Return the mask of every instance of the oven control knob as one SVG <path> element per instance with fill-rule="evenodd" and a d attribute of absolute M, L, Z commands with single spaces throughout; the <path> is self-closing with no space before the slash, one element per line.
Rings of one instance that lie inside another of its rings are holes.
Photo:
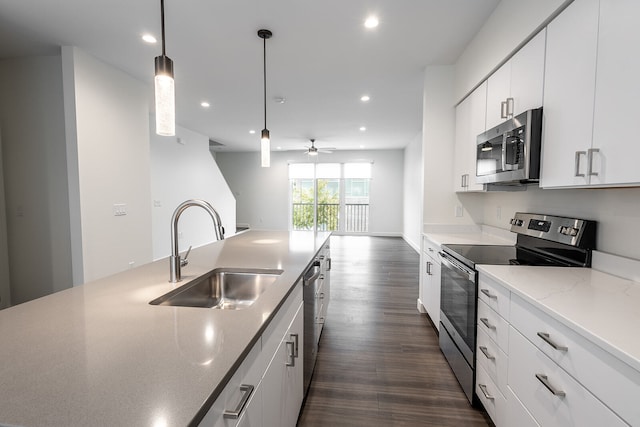
<path fill-rule="evenodd" d="M 516 221 L 515 217 L 514 219 L 513 217 L 511 220 L 510 218 L 510 223 L 511 225 L 515 225 Z"/>
<path fill-rule="evenodd" d="M 576 228 L 570 228 L 569 230 L 569 234 L 572 236 L 576 236 L 577 235 L 579 230 Z"/>
<path fill-rule="evenodd" d="M 523 220 L 517 220 L 516 223 L 517 226 L 522 226 L 523 224 Z"/>

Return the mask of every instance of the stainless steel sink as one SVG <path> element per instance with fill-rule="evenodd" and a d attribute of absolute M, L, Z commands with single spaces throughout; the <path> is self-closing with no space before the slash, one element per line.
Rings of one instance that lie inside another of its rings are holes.
<path fill-rule="evenodd" d="M 151 305 L 160 305 L 194 307 L 234 310 L 242 309 L 251 306 L 269 286 L 275 282 L 284 270 L 264 269 L 246 269 L 220 268 L 212 271 L 206 275 L 169 292 L 150 302 Z"/>

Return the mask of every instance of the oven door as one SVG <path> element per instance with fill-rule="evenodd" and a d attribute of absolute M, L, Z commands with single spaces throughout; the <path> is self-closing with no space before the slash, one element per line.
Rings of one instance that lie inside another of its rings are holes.
<path fill-rule="evenodd" d="M 476 334 L 477 286 L 477 272 L 461 263 L 446 253 L 441 253 L 442 268 L 441 289 L 441 321 L 470 366 L 474 366 L 474 357 Z"/>

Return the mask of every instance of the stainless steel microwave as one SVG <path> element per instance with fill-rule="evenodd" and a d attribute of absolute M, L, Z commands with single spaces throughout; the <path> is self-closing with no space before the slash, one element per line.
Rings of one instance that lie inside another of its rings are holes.
<path fill-rule="evenodd" d="M 508 183 L 521 184 L 539 181 L 540 169 L 542 121 L 542 107 L 524 112 L 478 136 L 477 140 L 476 161 L 476 183 Z"/>

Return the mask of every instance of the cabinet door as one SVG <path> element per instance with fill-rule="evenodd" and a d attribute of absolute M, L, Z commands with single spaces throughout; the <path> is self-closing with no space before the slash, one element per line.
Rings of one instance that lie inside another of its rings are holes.
<path fill-rule="evenodd" d="M 456 134 L 454 154 L 454 191 L 483 191 L 484 187 L 482 184 L 477 184 L 475 180 L 476 174 L 476 146 L 477 136 L 485 131 L 486 110 L 487 96 L 487 83 L 485 81 L 461 103 L 456 107 Z"/>
<path fill-rule="evenodd" d="M 425 257 L 427 263 L 426 267 L 425 284 L 425 288 L 424 292 L 426 301 L 424 301 L 426 310 L 436 328 L 438 328 L 440 317 L 440 308 L 441 268 L 440 263 L 430 256 Z"/>
<path fill-rule="evenodd" d="M 487 81 L 487 95 L 486 118 L 486 129 L 492 128 L 507 120 L 502 115 L 502 102 L 504 102 L 510 97 L 511 77 L 511 61 L 508 61 L 489 77 Z"/>
<path fill-rule="evenodd" d="M 640 169 L 637 162 L 640 157 L 640 142 L 637 132 L 629 130 L 629 125 L 635 123 L 640 115 L 640 85 L 637 80 L 640 75 L 640 57 L 635 53 L 640 42 L 640 28 L 637 23 L 640 12 L 640 2 L 636 0 L 600 0 L 600 12 L 595 102 L 593 148 L 600 151 L 593 153 L 593 172 L 598 174 L 591 176 L 591 184 L 627 184 L 640 182 Z"/>
<path fill-rule="evenodd" d="M 547 26 L 547 40 L 544 91 L 542 158 L 540 186 L 546 188 L 588 185 L 586 174 L 586 151 L 591 148 L 595 84 L 598 23 L 598 0 L 583 0 L 573 2 Z"/>
<path fill-rule="evenodd" d="M 546 31 L 543 29 L 520 50 L 515 54 L 511 60 L 511 76 L 510 97 L 513 98 L 513 114 L 517 115 L 527 110 L 541 107 L 543 104 L 543 95 Z"/>
<path fill-rule="evenodd" d="M 262 381 L 263 415 L 263 426 L 269 426 L 294 427 L 301 407 L 303 396 L 303 309 L 301 305 L 290 327 L 281 342 L 268 368 Z M 295 347 L 295 333 L 298 333 L 298 357 L 294 357 Z"/>

